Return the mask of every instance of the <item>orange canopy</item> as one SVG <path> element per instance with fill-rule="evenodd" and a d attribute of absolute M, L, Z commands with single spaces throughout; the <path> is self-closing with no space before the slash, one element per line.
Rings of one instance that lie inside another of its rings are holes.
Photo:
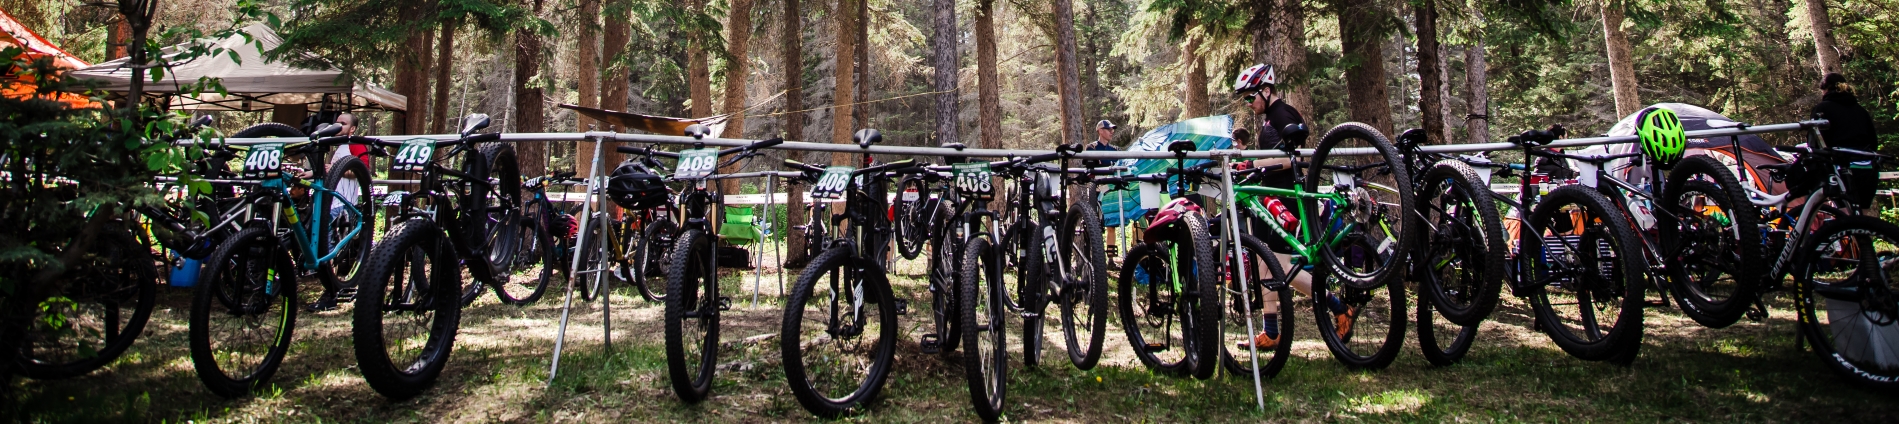
<path fill-rule="evenodd" d="M 51 58 L 57 68 L 68 71 L 79 69 L 89 66 L 88 64 L 36 34 L 4 11 L 0 9 L 0 49 L 18 47 L 25 50 L 15 59 L 36 60 L 42 58 Z M 37 93 L 38 86 L 29 76 L 17 74 L 17 69 L 8 68 L 1 77 L 9 80 L 5 87 L 0 89 L 0 95 L 7 98 L 24 99 L 36 97 L 60 102 L 75 108 L 86 108 L 101 107 L 97 103 L 84 96 L 68 93 L 55 92 L 44 94 Z"/>

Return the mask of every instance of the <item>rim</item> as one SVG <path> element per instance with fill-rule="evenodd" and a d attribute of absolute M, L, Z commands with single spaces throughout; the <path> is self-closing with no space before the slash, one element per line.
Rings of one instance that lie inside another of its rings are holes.
<path fill-rule="evenodd" d="M 806 378 L 805 384 L 815 394 L 834 403 L 850 402 L 870 386 L 870 378 L 876 355 L 883 344 L 879 305 L 862 301 L 858 287 L 869 284 L 846 260 L 831 268 L 812 286 L 812 292 L 802 305 L 799 329 L 801 360 Z"/>
<path fill-rule="evenodd" d="M 271 361 L 271 353 L 281 339 L 288 334 L 289 297 L 273 295 L 295 283 L 296 273 L 269 237 L 261 236 L 242 241 L 243 245 L 233 249 L 221 268 L 223 272 L 206 282 L 218 297 L 228 302 L 213 302 L 206 327 L 216 367 L 228 373 L 235 370 L 241 374 L 230 377 L 240 380 L 248 379 Z"/>

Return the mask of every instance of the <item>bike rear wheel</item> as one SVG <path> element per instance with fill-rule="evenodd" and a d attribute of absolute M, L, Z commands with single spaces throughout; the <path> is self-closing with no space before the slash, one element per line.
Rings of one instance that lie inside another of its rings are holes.
<path fill-rule="evenodd" d="M 1307 210 L 1320 211 L 1317 232 L 1330 235 L 1343 231 L 1348 242 L 1340 245 L 1365 247 L 1371 250 L 1337 251 L 1324 255 L 1337 282 L 1349 287 L 1371 290 L 1388 285 L 1402 275 L 1412 241 L 1407 226 L 1414 203 L 1411 180 L 1402 157 L 1385 135 L 1365 124 L 1349 122 L 1333 128 L 1325 134 L 1314 153 L 1305 189 L 1317 194 L 1321 185 L 1344 189 L 1347 202 L 1342 205 L 1326 201 L 1307 201 Z M 1332 156 L 1333 149 L 1374 149 L 1378 154 L 1367 156 Z"/>
<path fill-rule="evenodd" d="M 835 243 L 810 263 L 800 276 L 787 302 L 782 322 L 780 347 L 787 381 L 795 397 L 807 411 L 824 418 L 836 418 L 847 414 L 878 394 L 883 387 L 893 362 L 898 327 L 892 295 L 879 264 L 870 259 L 856 257 L 856 246 L 850 243 Z"/>
<path fill-rule="evenodd" d="M 922 207 L 932 204 L 929 182 L 921 177 L 911 176 L 903 179 L 898 185 L 898 199 L 894 205 L 895 235 L 900 255 L 906 259 L 915 259 L 929 240 L 930 236 L 928 229 L 935 223 L 928 221 L 930 211 Z"/>
<path fill-rule="evenodd" d="M 1225 255 L 1228 259 L 1221 303 L 1228 308 L 1222 326 L 1221 361 L 1227 373 L 1233 377 L 1251 377 L 1256 369 L 1261 378 L 1274 378 L 1289 358 L 1294 333 L 1295 313 L 1294 292 L 1278 259 L 1260 240 L 1250 234 L 1241 234 L 1240 238 L 1246 253 L 1244 261 L 1234 261 L 1231 255 Z M 1257 333 L 1277 334 L 1272 346 L 1258 346 L 1256 361 L 1252 344 Z M 1264 309 L 1268 304 L 1276 308 L 1274 320 L 1263 319 Z M 1245 266 L 1247 280 L 1241 281 L 1235 271 Z"/>
<path fill-rule="evenodd" d="M 1899 243 L 1899 226 L 1871 217 L 1845 216 L 1826 223 L 1810 237 L 1802 250 L 1795 281 L 1799 288 L 1795 301 L 1802 333 L 1829 368 L 1857 384 L 1880 390 L 1899 389 L 1899 321 L 1899 282 L 1899 263 L 1890 249 Z"/>
<path fill-rule="evenodd" d="M 961 311 L 962 325 L 965 347 L 962 362 L 974 410 L 987 422 L 998 421 L 1005 404 L 1008 368 L 1007 337 L 1008 310 L 1002 303 L 998 293 L 1003 286 L 995 284 L 1006 277 L 997 250 L 986 235 L 970 239 L 960 267 L 962 284 L 958 301 Z"/>
<path fill-rule="evenodd" d="M 266 384 L 282 364 L 292 339 L 297 311 L 297 267 L 280 240 L 264 227 L 248 227 L 229 238 L 207 259 L 202 279 L 195 291 L 189 323 L 189 333 L 192 362 L 199 378 L 212 393 L 228 398 L 241 397 Z"/>
<path fill-rule="evenodd" d="M 1504 244 L 1501 222 L 1491 194 L 1469 166 L 1458 160 L 1446 160 L 1437 164 L 1424 175 L 1419 194 L 1414 224 L 1420 239 L 1415 245 L 1412 278 L 1418 282 L 1420 304 L 1429 303 L 1442 319 L 1461 325 L 1476 325 L 1488 317 L 1500 301 L 1508 250 Z"/>
<path fill-rule="evenodd" d="M 450 357 L 459 324 L 461 305 L 456 296 L 462 277 L 462 262 L 443 233 L 428 219 L 411 219 L 398 224 L 371 254 L 366 283 L 360 286 L 353 315 L 352 338 L 359 367 L 367 383 L 380 394 L 393 400 L 404 400 L 415 397 L 437 380 Z"/>
<path fill-rule="evenodd" d="M 1404 280 L 1392 278 L 1382 286 L 1365 289 L 1353 287 L 1338 277 L 1329 264 L 1339 261 L 1328 257 L 1313 268 L 1312 293 L 1314 301 L 1312 308 L 1318 329 L 1333 357 L 1350 368 L 1371 369 L 1384 369 L 1395 359 L 1403 346 L 1408 314 Z M 1374 248 L 1365 239 L 1347 240 L 1350 244 L 1344 245 L 1346 251 L 1367 251 Z"/>
<path fill-rule="evenodd" d="M 1527 271 L 1521 278 L 1528 279 L 1528 301 L 1536 309 L 1538 323 L 1557 345 L 1572 356 L 1585 360 L 1625 363 L 1633 360 L 1640 347 L 1643 330 L 1642 312 L 1648 267 L 1625 215 L 1594 189 L 1584 186 L 1565 186 L 1552 191 L 1539 202 L 1525 224 L 1519 257 Z M 1546 230 L 1552 234 L 1541 234 L 1530 229 Z"/>
<path fill-rule="evenodd" d="M 150 250 L 125 229 L 108 226 L 80 262 L 68 267 L 69 279 L 62 293 L 43 302 L 36 310 L 39 316 L 29 324 L 26 344 L 18 362 L 20 374 L 33 379 L 56 379 L 80 376 L 105 366 L 120 357 L 141 334 L 155 304 L 157 270 Z"/>
<path fill-rule="evenodd" d="M 1117 294 L 1120 320 L 1128 341 L 1136 356 L 1147 368 L 1163 374 L 1181 376 L 1190 374 L 1194 369 L 1193 338 L 1189 315 L 1185 312 L 1186 294 L 1177 287 L 1178 282 L 1171 251 L 1175 247 L 1164 242 L 1139 244 L 1129 250 L 1120 273 Z"/>
<path fill-rule="evenodd" d="M 650 302 L 663 302 L 669 290 L 665 281 L 666 274 L 657 271 L 671 264 L 671 259 L 678 235 L 677 225 L 670 219 L 660 217 L 644 226 L 634 248 L 629 253 L 630 257 L 625 263 L 629 269 L 627 273 L 643 298 Z"/>
<path fill-rule="evenodd" d="M 929 281 L 932 300 L 932 314 L 934 330 L 939 346 L 938 351 L 945 354 L 955 350 L 962 341 L 962 309 L 958 300 L 961 295 L 961 286 L 964 245 L 962 221 L 960 217 L 952 217 L 944 226 L 944 230 L 931 240 L 931 254 L 929 266 Z"/>
<path fill-rule="evenodd" d="M 713 267 L 710 236 L 701 230 L 691 229 L 682 235 L 666 270 L 667 292 L 674 295 L 665 298 L 665 345 L 669 378 L 675 394 L 688 403 L 702 402 L 709 394 L 718 356 L 720 304 L 716 271 Z"/>
<path fill-rule="evenodd" d="M 1720 328 L 1732 325 L 1754 306 L 1768 259 L 1759 240 L 1759 217 L 1731 171 L 1708 156 L 1692 156 L 1683 159 L 1668 175 L 1668 183 L 1659 202 L 1669 213 L 1657 214 L 1664 255 L 1669 255 L 1673 272 L 1667 275 L 1674 281 L 1669 292 L 1685 314 L 1706 327 Z"/>
<path fill-rule="evenodd" d="M 1107 318 L 1112 313 L 1107 304 L 1108 285 L 1101 215 L 1091 202 L 1083 200 L 1071 206 L 1060 236 L 1060 279 L 1051 280 L 1055 301 L 1061 309 L 1061 322 L 1069 358 L 1076 367 L 1083 370 L 1091 369 L 1098 363 L 1102 350 Z"/>

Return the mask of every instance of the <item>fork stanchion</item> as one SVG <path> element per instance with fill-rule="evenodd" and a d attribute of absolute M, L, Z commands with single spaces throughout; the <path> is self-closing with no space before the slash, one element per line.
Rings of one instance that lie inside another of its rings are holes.
<path fill-rule="evenodd" d="M 565 334 L 570 321 L 573 296 L 580 271 L 581 259 L 585 256 L 579 246 L 584 246 L 587 235 L 585 231 L 580 231 L 574 244 L 565 300 L 562 310 L 561 320 L 552 357 L 548 379 L 544 384 L 550 386 L 558 372 L 560 356 L 563 350 Z M 605 187 L 601 180 L 601 149 L 604 144 L 596 136 L 595 150 L 587 183 L 587 197 L 581 201 L 582 207 L 578 228 L 585 228 L 590 222 L 594 204 L 599 199 L 598 192 Z"/>
<path fill-rule="evenodd" d="M 1237 212 L 1237 198 L 1235 194 L 1231 170 L 1233 155 L 1218 156 L 1222 166 L 1226 169 L 1221 173 L 1223 181 L 1222 191 L 1226 202 L 1227 227 L 1225 233 L 1229 249 L 1234 259 L 1234 275 L 1240 288 L 1243 318 L 1247 324 L 1247 333 L 1249 337 L 1256 333 L 1250 302 L 1250 283 L 1244 245 L 1239 238 L 1241 221 Z M 1259 373 L 1259 359 L 1257 343 L 1248 343 L 1252 365 L 1252 377 L 1255 390 L 1256 404 L 1264 412 L 1263 387 Z"/>

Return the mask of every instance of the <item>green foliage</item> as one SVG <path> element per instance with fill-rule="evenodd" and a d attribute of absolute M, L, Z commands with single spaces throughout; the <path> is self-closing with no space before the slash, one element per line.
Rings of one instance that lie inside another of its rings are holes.
<path fill-rule="evenodd" d="M 319 69 L 335 69 L 354 77 L 380 76 L 399 59 L 415 55 L 405 44 L 410 37 L 432 31 L 445 24 L 470 23 L 495 39 L 514 31 L 522 30 L 549 33 L 552 26 L 514 3 L 494 0 L 291 0 L 290 9 L 300 11 L 301 18 L 285 21 L 273 14 L 266 14 L 263 18 L 275 28 L 285 42 L 267 54 L 274 60 L 287 60 L 295 65 Z"/>

